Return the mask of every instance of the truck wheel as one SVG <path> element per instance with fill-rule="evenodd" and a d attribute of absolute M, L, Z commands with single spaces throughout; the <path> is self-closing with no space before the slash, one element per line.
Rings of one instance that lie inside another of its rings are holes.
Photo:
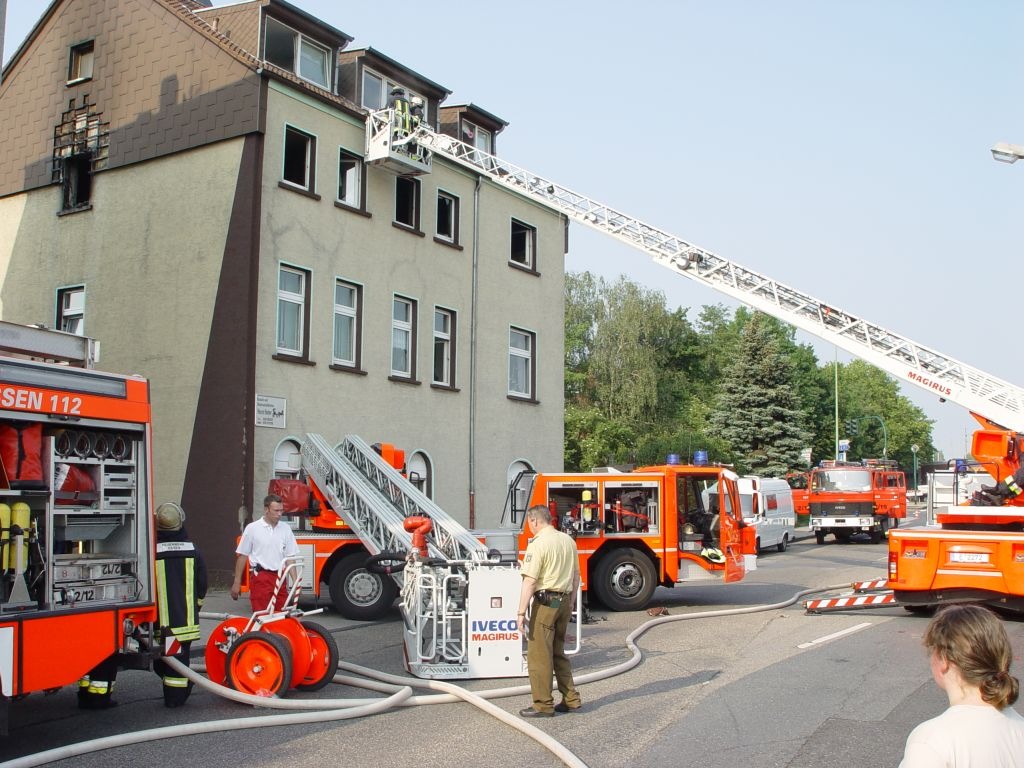
<path fill-rule="evenodd" d="M 319 690 L 331 682 L 337 671 L 339 656 L 339 651 L 335 640 L 325 627 L 317 623 L 309 621 L 301 621 L 301 625 L 308 635 L 311 648 L 311 656 L 309 668 L 301 683 L 296 685 L 296 689 L 311 691 Z"/>
<path fill-rule="evenodd" d="M 785 552 L 788 547 L 788 533 L 784 533 L 781 541 L 777 544 L 777 548 L 779 552 Z"/>
<path fill-rule="evenodd" d="M 284 696 L 289 686 L 292 674 L 291 652 L 286 640 L 281 636 L 268 632 L 255 631 L 243 634 L 232 646 L 228 653 L 226 661 L 226 682 L 228 686 L 242 692 L 254 695 L 267 695 Z"/>
<path fill-rule="evenodd" d="M 880 524 L 870 532 L 870 540 L 872 544 L 878 544 L 882 542 L 887 528 L 887 522 L 888 518 L 884 518 Z"/>
<path fill-rule="evenodd" d="M 824 531 L 818 530 L 813 533 L 815 533 L 816 543 L 819 545 L 823 545 L 825 542 L 825 537 L 826 535 Z"/>
<path fill-rule="evenodd" d="M 398 590 L 396 582 L 389 576 L 370 572 L 365 566 L 369 555 L 364 552 L 354 552 L 345 556 L 333 567 L 329 579 L 329 592 L 334 607 L 343 617 L 355 620 L 375 620 L 385 615 L 395 600 Z"/>
<path fill-rule="evenodd" d="M 657 585 L 654 565 L 646 555 L 636 549 L 626 548 L 611 553 L 599 563 L 595 573 L 594 588 L 598 599 L 609 609 L 615 611 L 627 611 L 643 609 L 649 603 Z"/>

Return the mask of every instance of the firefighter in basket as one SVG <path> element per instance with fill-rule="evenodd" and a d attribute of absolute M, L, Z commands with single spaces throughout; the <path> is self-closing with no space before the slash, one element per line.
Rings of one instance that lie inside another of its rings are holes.
<path fill-rule="evenodd" d="M 184 526 L 185 514 L 181 506 L 167 501 L 156 508 L 157 548 L 156 560 L 158 611 L 158 641 L 162 643 L 164 655 L 173 657 L 188 667 L 191 643 L 200 638 L 199 615 L 207 590 L 207 572 L 201 553 L 190 540 Z M 187 678 L 181 676 L 161 660 L 154 661 L 154 671 L 162 677 L 165 707 L 178 707 L 183 705 L 191 692 L 192 684 Z"/>

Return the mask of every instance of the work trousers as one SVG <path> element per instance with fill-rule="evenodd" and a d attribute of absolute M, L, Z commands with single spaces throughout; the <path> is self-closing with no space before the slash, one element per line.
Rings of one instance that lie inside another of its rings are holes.
<path fill-rule="evenodd" d="M 111 698 L 118 669 L 118 662 L 117 655 L 113 654 L 91 670 L 89 674 L 82 677 L 79 682 L 78 695 L 78 707 L 82 709 L 105 709 L 115 705 Z"/>
<path fill-rule="evenodd" d="M 527 662 L 534 710 L 541 712 L 553 712 L 552 679 L 554 675 L 558 690 L 567 706 L 573 708 L 580 706 L 581 698 L 574 684 L 570 662 L 564 652 L 565 636 L 572 613 L 572 597 L 564 597 L 557 608 L 541 604 L 536 598 L 532 604 L 527 637 L 528 641 Z"/>
<path fill-rule="evenodd" d="M 182 706 L 189 697 L 193 683 L 186 678 L 181 676 L 168 665 L 158 658 L 154 663 L 154 672 L 161 677 L 163 686 L 163 694 L 165 707 L 173 708 Z M 180 651 L 173 657 L 187 667 L 189 666 L 191 641 L 180 642 Z"/>
<path fill-rule="evenodd" d="M 254 612 L 262 611 L 269 606 L 278 577 L 278 572 L 270 570 L 261 570 L 257 572 L 250 571 L 249 587 L 251 607 Z M 280 611 L 283 607 L 288 593 L 288 584 L 282 584 L 275 603 L 275 608 Z"/>

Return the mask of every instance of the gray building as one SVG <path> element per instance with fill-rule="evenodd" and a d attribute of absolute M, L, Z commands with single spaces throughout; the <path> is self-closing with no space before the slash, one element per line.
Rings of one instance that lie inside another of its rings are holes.
<path fill-rule="evenodd" d="M 239 524 L 260 508 L 269 478 L 296 474 L 295 455 L 303 434 L 316 431 L 334 443 L 347 433 L 400 446 L 428 495 L 458 519 L 478 527 L 497 526 L 510 477 L 525 466 L 558 471 L 563 465 L 563 296 L 566 217 L 436 156 L 429 174 L 403 177 L 364 161 L 367 111 L 386 105 L 395 86 L 423 99 L 426 119 L 437 129 L 491 152 L 506 122 L 474 104 L 444 105 L 450 91 L 373 48 L 348 50 L 351 37 L 282 0 L 255 0 L 214 8 L 194 0 L 55 0 L 13 56 L 0 83 L 0 318 L 67 329 L 102 340 L 101 368 L 145 375 L 152 385 L 156 501 L 181 499 L 190 529 L 214 569 L 229 569 Z"/>

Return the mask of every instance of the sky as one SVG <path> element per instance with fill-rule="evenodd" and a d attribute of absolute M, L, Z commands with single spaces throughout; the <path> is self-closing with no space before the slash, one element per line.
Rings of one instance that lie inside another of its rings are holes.
<path fill-rule="evenodd" d="M 447 104 L 472 102 L 510 123 L 496 139 L 497 155 L 709 250 L 1010 383 L 1024 387 L 1024 353 L 1018 340 L 1024 194 L 1024 164 L 995 163 L 989 149 L 999 140 L 1024 145 L 1024 102 L 1018 90 L 1024 57 L 1024 3 L 1008 0 L 863 0 L 848 3 L 811 0 L 561 0 L 452 6 L 399 0 L 386 3 L 290 0 L 293 4 L 355 38 L 350 47 L 371 46 L 452 91 Z M 580 225 L 572 225 L 566 268 L 615 279 L 620 275 L 664 293 L 669 307 L 686 307 L 692 321 L 707 304 L 737 305 L 708 287 L 671 274 L 639 251 Z M 900 389 L 934 421 L 933 441 L 947 459 L 966 455 L 976 424 L 963 407 L 906 384 Z M 10 58 L 46 8 L 44 0 L 9 0 L 3 57 Z M 813 344 L 821 363 L 851 356 L 800 332 L 798 341 Z"/>

